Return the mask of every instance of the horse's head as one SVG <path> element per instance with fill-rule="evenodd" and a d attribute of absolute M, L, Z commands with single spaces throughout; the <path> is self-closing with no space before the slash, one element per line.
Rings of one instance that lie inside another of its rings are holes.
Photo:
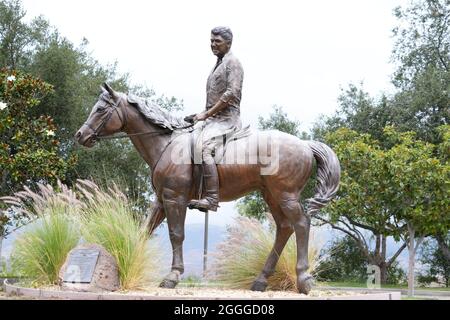
<path fill-rule="evenodd" d="M 86 121 L 76 134 L 75 137 L 78 143 L 88 148 L 93 147 L 99 137 L 108 136 L 121 131 L 125 127 L 126 115 L 122 108 L 124 100 L 123 100 L 119 93 L 115 92 L 106 82 L 101 88 L 102 92 L 97 102 L 92 109 L 91 113 Z"/>

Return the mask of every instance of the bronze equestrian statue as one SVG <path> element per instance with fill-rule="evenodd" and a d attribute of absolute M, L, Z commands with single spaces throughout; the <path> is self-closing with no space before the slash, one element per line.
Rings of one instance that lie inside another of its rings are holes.
<path fill-rule="evenodd" d="M 219 201 L 225 202 L 235 200 L 253 191 L 260 191 L 270 210 L 276 225 L 275 243 L 262 271 L 253 284 L 251 290 L 265 291 L 268 277 L 272 275 L 284 247 L 291 235 L 295 232 L 297 249 L 297 288 L 300 293 L 308 294 L 312 285 L 312 276 L 308 274 L 308 243 L 311 218 L 335 196 L 338 189 L 340 177 L 340 165 L 335 153 L 323 143 L 312 141 L 303 141 L 291 135 L 277 131 L 256 131 L 242 138 L 235 136 L 219 147 L 221 138 L 214 142 L 216 167 L 210 163 L 203 164 L 206 190 L 202 193 L 199 181 L 199 166 L 193 156 L 191 124 L 185 120 L 205 121 L 201 127 L 207 136 L 198 138 L 197 142 L 216 136 L 215 120 L 223 118 L 225 124 L 218 130 L 230 130 L 234 134 L 240 132 L 239 103 L 242 80 L 242 69 L 239 63 L 229 52 L 230 40 L 215 29 L 212 35 L 212 48 L 220 61 L 210 77 L 219 79 L 208 80 L 208 88 L 216 87 L 211 95 L 205 112 L 188 119 L 177 118 L 145 99 L 116 92 L 107 83 L 102 87 L 103 91 L 85 123 L 76 134 L 75 138 L 82 146 L 93 147 L 96 141 L 110 137 L 117 132 L 124 132 L 150 167 L 153 187 L 157 198 L 148 221 L 150 234 L 166 219 L 173 251 L 172 269 L 162 282 L 160 287 L 173 288 L 177 285 L 184 270 L 183 253 L 184 230 L 187 206 L 214 209 Z M 300 203 L 300 195 L 312 173 L 315 159 L 317 166 L 317 182 L 315 196 L 307 201 L 306 213 Z M 230 94 L 224 94 L 223 78 L 228 72 L 233 73 L 233 89 Z M 206 141 L 206 150 L 211 150 L 211 145 Z M 217 172 L 218 180 L 213 176 Z M 204 194 L 200 201 L 199 194 Z"/>

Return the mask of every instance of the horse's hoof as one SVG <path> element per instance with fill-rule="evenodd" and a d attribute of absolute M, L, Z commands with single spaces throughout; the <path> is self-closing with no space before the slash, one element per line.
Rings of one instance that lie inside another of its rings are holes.
<path fill-rule="evenodd" d="M 304 273 L 298 277 L 297 288 L 297 289 L 299 293 L 307 295 L 311 290 L 314 284 L 314 279 L 310 274 Z"/>
<path fill-rule="evenodd" d="M 160 286 L 162 288 L 172 289 L 176 287 L 180 280 L 181 275 L 179 271 L 175 270 L 173 271 L 167 275 L 161 283 Z"/>
<path fill-rule="evenodd" d="M 173 289 L 177 286 L 178 283 L 176 281 L 164 279 L 159 286 L 160 288 Z"/>
<path fill-rule="evenodd" d="M 268 286 L 266 282 L 256 281 L 252 284 L 251 291 L 257 291 L 264 292 Z"/>

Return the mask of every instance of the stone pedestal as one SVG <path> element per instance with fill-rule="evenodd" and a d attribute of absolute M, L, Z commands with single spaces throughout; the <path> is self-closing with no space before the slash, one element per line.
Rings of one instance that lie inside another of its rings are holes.
<path fill-rule="evenodd" d="M 120 287 L 120 283 L 118 267 L 117 263 L 114 257 L 107 252 L 102 246 L 95 244 L 83 244 L 70 251 L 59 273 L 59 283 L 62 290 L 68 290 L 82 292 L 100 292 L 117 291 Z"/>

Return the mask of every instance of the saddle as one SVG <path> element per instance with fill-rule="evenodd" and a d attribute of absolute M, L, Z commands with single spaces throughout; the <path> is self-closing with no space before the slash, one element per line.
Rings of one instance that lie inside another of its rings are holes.
<path fill-rule="evenodd" d="M 195 155 L 195 139 L 194 132 L 189 132 L 190 150 L 191 161 L 193 165 L 193 179 L 194 183 L 195 193 L 197 195 L 198 199 L 202 199 L 204 197 L 203 190 L 203 168 L 202 163 L 196 163 L 194 155 Z M 239 130 L 237 130 L 225 135 L 222 135 L 223 143 L 216 148 L 213 152 L 213 156 L 217 164 L 221 162 L 226 153 L 227 147 L 230 142 L 239 140 L 248 137 L 251 133 L 250 129 L 250 125 L 249 125 Z M 207 210 L 198 209 L 203 212 L 207 212 Z"/>

